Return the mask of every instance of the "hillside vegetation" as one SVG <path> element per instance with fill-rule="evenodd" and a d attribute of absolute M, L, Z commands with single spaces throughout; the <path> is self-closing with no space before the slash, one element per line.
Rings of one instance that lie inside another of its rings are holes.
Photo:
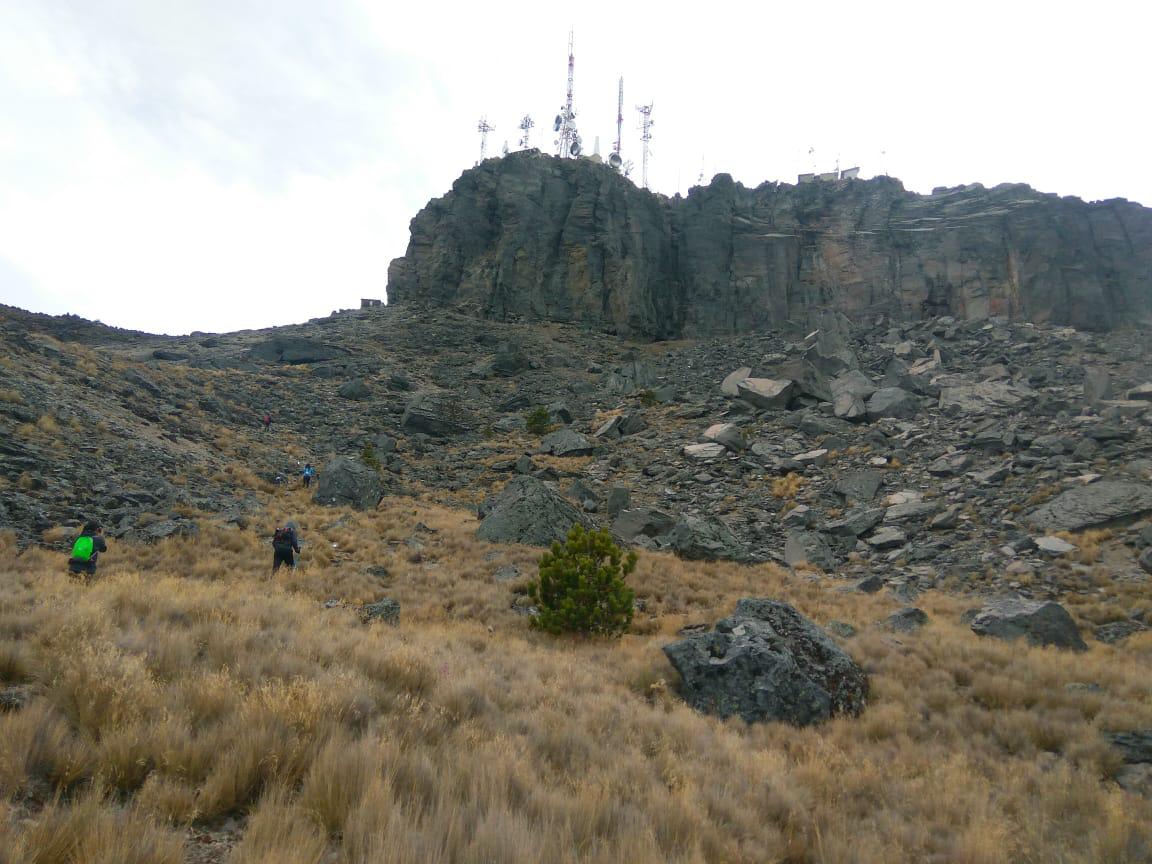
<path fill-rule="evenodd" d="M 1124 792 L 1112 781 L 1121 764 L 1103 732 L 1152 726 L 1148 673 L 1152 634 L 1136 634 L 1120 649 L 1097 643 L 1080 656 L 975 638 L 959 620 L 967 602 L 935 591 L 920 598 L 932 621 L 918 633 L 894 635 L 876 626 L 891 604 L 769 566 L 685 562 L 660 553 L 643 554 L 629 583 L 644 602 L 630 633 L 617 640 L 558 638 L 532 630 L 512 606 L 535 572 L 539 550 L 479 542 L 471 515 L 414 499 L 387 499 L 375 513 L 354 513 L 316 507 L 301 490 L 259 494 L 263 510 L 246 528 L 202 516 L 199 537 L 139 545 L 114 542 L 92 585 L 66 576 L 61 553 L 5 540 L 0 581 L 0 680 L 28 699 L 21 709 L 0 714 L 0 862 L 524 862 L 860 862 L 1141 862 L 1152 852 L 1152 802 Z M 863 716 L 806 729 L 718 720 L 695 713 L 677 700 L 675 675 L 660 650 L 686 624 L 714 622 L 745 595 L 785 598 L 817 622 L 844 621 L 859 631 L 842 644 L 872 675 L 872 698 Z M 273 524 L 289 515 L 299 521 L 305 548 L 298 570 L 272 579 L 268 539 Z M 402 604 L 400 626 L 362 622 L 357 607 L 386 594 Z M 1068 605 L 1077 618 L 1092 610 L 1090 597 Z M 521 574 L 507 582 L 492 577 L 508 564 Z"/>

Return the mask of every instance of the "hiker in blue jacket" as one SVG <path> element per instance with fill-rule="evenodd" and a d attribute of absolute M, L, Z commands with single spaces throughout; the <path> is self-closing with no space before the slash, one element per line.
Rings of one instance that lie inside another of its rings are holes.
<path fill-rule="evenodd" d="M 303 482 L 303 486 L 306 488 L 310 487 L 312 480 L 316 473 L 312 465 L 309 463 L 304 466 L 302 474 Z"/>
<path fill-rule="evenodd" d="M 81 533 L 75 540 L 72 546 L 71 556 L 68 562 L 68 569 L 71 574 L 85 574 L 88 579 L 94 578 L 96 571 L 96 566 L 99 553 L 107 551 L 107 544 L 103 536 L 103 530 L 101 525 L 94 521 L 90 521 L 85 524 Z"/>

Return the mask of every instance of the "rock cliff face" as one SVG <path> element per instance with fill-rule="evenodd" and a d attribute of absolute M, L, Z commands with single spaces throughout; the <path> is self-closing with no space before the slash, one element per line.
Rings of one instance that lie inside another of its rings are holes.
<path fill-rule="evenodd" d="M 833 309 L 854 317 L 883 314 L 905 321 L 943 314 L 974 321 L 994 316 L 1099 330 L 1152 324 L 1152 210 L 1120 199 L 1092 204 L 1037 192 L 1024 185 L 964 186 L 923 196 L 905 191 L 899 181 L 889 178 L 792 185 L 767 183 L 750 190 L 723 174 L 673 200 L 642 190 L 607 167 L 585 160 L 561 160 L 528 150 L 486 162 L 464 173 L 445 197 L 433 200 L 413 219 L 407 255 L 391 262 L 388 290 L 389 301 L 427 300 L 496 319 L 526 318 L 576 322 L 624 335 L 654 339 L 750 332 L 791 323 L 804 327 L 822 310 Z"/>

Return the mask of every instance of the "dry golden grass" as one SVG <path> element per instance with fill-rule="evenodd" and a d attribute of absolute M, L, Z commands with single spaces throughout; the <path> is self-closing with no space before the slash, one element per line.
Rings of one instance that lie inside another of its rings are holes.
<path fill-rule="evenodd" d="M 0 388 L 0 402 L 11 404 L 23 404 L 23 396 L 21 392 L 12 388 Z"/>
<path fill-rule="evenodd" d="M 246 531 L 204 520 L 200 538 L 133 548 L 112 542 L 95 583 L 85 588 L 62 574 L 62 555 L 35 548 L 14 557 L 12 535 L 0 535 L 0 553 L 10 564 L 0 576 L 0 681 L 30 684 L 34 698 L 25 709 L 0 716 L 1 847 L 12 861 L 177 862 L 188 823 L 212 824 L 230 814 L 248 820 L 231 862 L 872 862 L 1138 862 L 1152 851 L 1152 803 L 1123 792 L 1110 780 L 1120 764 L 1100 733 L 1152 725 L 1152 700 L 1144 671 L 1152 657 L 1152 638 L 1073 655 L 978 639 L 959 623 L 963 601 L 934 593 L 920 599 L 933 620 L 922 632 L 895 637 L 874 625 L 895 606 L 883 597 L 842 594 L 831 580 L 793 578 L 775 567 L 691 563 L 645 554 L 630 581 L 647 605 L 632 634 L 611 642 L 552 638 L 531 630 L 511 608 L 516 583 L 495 583 L 493 572 L 508 563 L 533 576 L 539 550 L 478 542 L 468 515 L 409 500 L 390 500 L 376 513 L 351 513 L 314 507 L 295 490 Z M 843 620 L 860 630 L 846 647 L 872 675 L 873 697 L 864 715 L 808 729 L 718 721 L 690 710 L 675 697 L 675 674 L 660 650 L 684 624 L 715 621 L 750 594 L 787 599 L 816 621 Z M 297 571 L 269 579 L 271 527 L 295 517 L 306 545 Z M 363 625 L 354 606 L 387 595 L 401 601 L 401 626 Z M 1076 681 L 1098 684 L 1099 693 L 1065 688 Z"/>
<path fill-rule="evenodd" d="M 804 486 L 806 481 L 802 475 L 791 472 L 784 476 L 774 479 L 772 483 L 772 495 L 777 498 L 789 500 L 794 500 Z"/>

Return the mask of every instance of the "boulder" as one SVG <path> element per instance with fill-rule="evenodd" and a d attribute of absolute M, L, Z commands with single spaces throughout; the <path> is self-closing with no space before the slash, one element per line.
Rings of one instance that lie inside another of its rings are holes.
<path fill-rule="evenodd" d="M 455 394 L 444 392 L 431 392 L 416 395 L 408 404 L 401 418 L 401 425 L 406 431 L 425 434 L 439 438 L 444 438 L 462 434 L 470 430 L 474 424 L 474 419 L 461 404 L 459 397 Z"/>
<path fill-rule="evenodd" d="M 607 498 L 606 506 L 607 512 L 610 518 L 614 518 L 623 511 L 631 507 L 631 492 L 628 487 L 618 486 L 614 486 L 609 491 Z"/>
<path fill-rule="evenodd" d="M 1126 394 L 1127 401 L 1152 401 L 1152 382 L 1148 382 L 1137 386 L 1128 390 Z"/>
<path fill-rule="evenodd" d="M 600 426 L 595 433 L 595 437 L 617 438 L 635 434 L 647 428 L 647 424 L 640 412 L 634 411 L 617 415 L 612 417 Z"/>
<path fill-rule="evenodd" d="M 499 377 L 512 377 L 530 368 L 531 364 L 528 357 L 519 345 L 510 342 L 506 342 L 499 345 L 489 367 L 493 375 Z"/>
<path fill-rule="evenodd" d="M 495 542 L 508 542 L 547 547 L 554 542 L 564 542 L 573 524 L 578 523 L 591 530 L 594 526 L 588 518 L 545 483 L 533 477 L 520 475 L 511 479 L 501 492 L 486 502 L 484 509 L 485 514 L 477 532 L 477 537 Z"/>
<path fill-rule="evenodd" d="M 1087 648 L 1074 621 L 1064 607 L 1057 603 L 1049 601 L 1037 601 L 1018 598 L 1007 598 L 990 602 L 979 611 L 971 622 L 971 628 L 976 634 L 1007 640 L 1025 639 L 1029 644 L 1036 646 L 1052 645 L 1061 648 L 1083 651 Z"/>
<path fill-rule="evenodd" d="M 671 530 L 676 520 L 672 515 L 659 510 L 643 508 L 622 509 L 614 519 L 611 530 L 614 535 L 624 541 L 629 542 L 639 536 L 656 537 L 664 534 Z"/>
<path fill-rule="evenodd" d="M 738 382 L 736 386 L 740 398 L 759 409 L 782 409 L 786 408 L 796 390 L 794 382 L 785 379 L 747 378 Z"/>
<path fill-rule="evenodd" d="M 714 631 L 696 634 L 664 647 L 664 652 L 681 677 L 680 691 L 688 704 L 697 710 L 724 718 L 738 716 L 746 722 L 778 721 L 803 726 L 823 722 L 836 715 L 858 716 L 864 709 L 868 693 L 868 676 L 826 633 L 790 605 L 773 599 L 740 599 L 733 615 L 718 622 Z"/>
<path fill-rule="evenodd" d="M 962 414 L 981 414 L 1015 408 L 1035 396 L 1034 391 L 1021 386 L 998 382 L 981 382 L 974 384 L 964 384 L 940 388 L 939 408 Z"/>
<path fill-rule="evenodd" d="M 340 397 L 354 401 L 361 401 L 370 397 L 370 392 L 364 381 L 359 378 L 348 380 L 338 388 L 338 394 Z"/>
<path fill-rule="evenodd" d="M 875 391 L 866 403 L 866 412 L 869 420 L 875 420 L 881 418 L 913 419 L 920 411 L 920 400 L 916 395 L 898 387 L 886 387 Z"/>
<path fill-rule="evenodd" d="M 382 598 L 381 600 L 361 606 L 359 610 L 360 617 L 366 622 L 377 620 L 393 626 L 399 626 L 401 608 L 398 601 L 388 598 Z"/>
<path fill-rule="evenodd" d="M 822 402 L 831 402 L 833 398 L 828 376 L 819 370 L 810 361 L 803 359 L 793 359 L 775 367 L 773 371 L 774 378 L 792 380 L 799 395 L 803 395 Z"/>
<path fill-rule="evenodd" d="M 1028 522 L 1038 528 L 1049 532 L 1082 530 L 1135 519 L 1152 512 L 1152 486 L 1132 482 L 1116 481 L 1102 481 L 1069 489 L 1042 505 L 1027 517 Z"/>
<path fill-rule="evenodd" d="M 701 436 L 705 442 L 712 442 L 720 444 L 732 451 L 739 453 L 747 447 L 743 432 L 739 427 L 731 423 L 720 423 L 708 427 Z"/>
<path fill-rule="evenodd" d="M 708 443 L 690 444 L 683 447 L 682 452 L 685 458 L 695 461 L 710 461 L 725 455 L 727 448 L 722 444 L 714 442 L 706 442 Z"/>
<path fill-rule="evenodd" d="M 863 372 L 857 369 L 845 372 L 830 381 L 830 387 L 833 397 L 847 394 L 866 400 L 879 388 L 877 384 Z"/>
<path fill-rule="evenodd" d="M 1110 373 L 1104 368 L 1097 366 L 1084 367 L 1083 395 L 1085 404 L 1090 407 L 1095 407 L 1103 400 L 1113 399 L 1113 391 Z"/>
<path fill-rule="evenodd" d="M 319 479 L 313 499 L 317 504 L 350 506 L 356 509 L 365 510 L 375 509 L 383 495 L 383 486 L 379 475 L 376 470 L 351 457 L 337 457 L 327 463 L 319 473 Z"/>
<path fill-rule="evenodd" d="M 686 514 L 679 519 L 668 534 L 666 539 L 669 547 L 681 557 L 690 560 L 729 560 L 740 561 L 746 558 L 747 554 L 729 528 L 721 521 L 713 517 L 708 519 Z"/>
<path fill-rule="evenodd" d="M 545 436 L 541 441 L 540 447 L 538 452 L 559 457 L 574 457 L 591 455 L 596 449 L 596 445 L 588 438 L 582 434 L 570 428 L 563 428 Z"/>
<path fill-rule="evenodd" d="M 908 633 L 915 632 L 928 623 L 928 615 L 921 609 L 914 607 L 905 607 L 887 616 L 883 623 L 884 628 L 894 632 Z"/>
<path fill-rule="evenodd" d="M 881 471 L 873 470 L 859 470 L 845 473 L 838 478 L 833 486 L 833 492 L 842 497 L 849 506 L 868 503 L 874 499 L 884 479 L 884 475 Z"/>
<path fill-rule="evenodd" d="M 784 557 L 787 564 L 793 567 L 803 562 L 820 568 L 825 571 L 831 571 L 835 565 L 835 560 L 831 548 L 823 536 L 817 532 L 796 530 L 789 533 L 786 540 L 784 551 Z"/>
<path fill-rule="evenodd" d="M 738 383 L 750 377 L 753 370 L 749 367 L 741 367 L 728 374 L 723 380 L 721 384 L 721 393 L 726 396 L 733 397 L 739 396 Z"/>
<path fill-rule="evenodd" d="M 867 409 L 865 401 L 860 397 L 850 393 L 840 393 L 833 398 L 833 412 L 835 417 L 852 422 L 862 421 L 867 418 Z"/>

